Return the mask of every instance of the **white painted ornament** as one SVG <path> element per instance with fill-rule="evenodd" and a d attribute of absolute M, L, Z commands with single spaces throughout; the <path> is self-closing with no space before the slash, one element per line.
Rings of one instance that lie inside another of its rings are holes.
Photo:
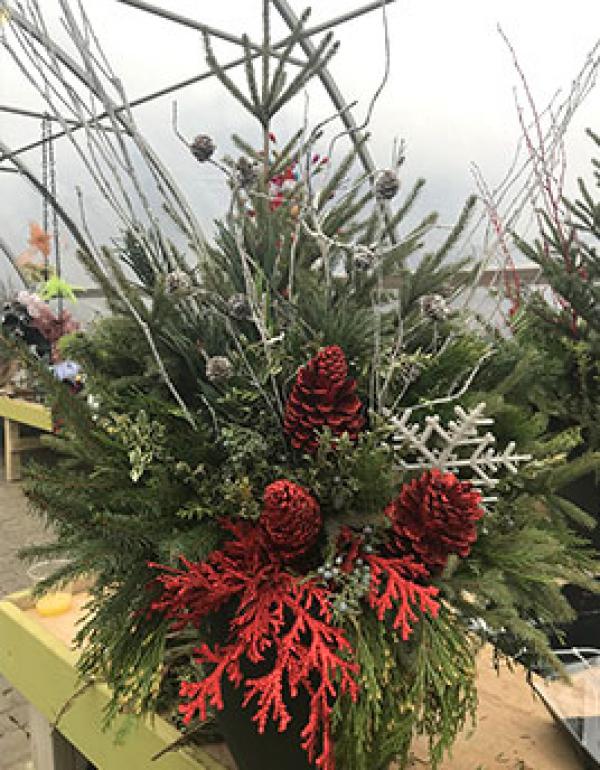
<path fill-rule="evenodd" d="M 401 470 L 410 471 L 436 469 L 452 472 L 482 491 L 495 489 L 499 482 L 498 474 L 501 470 L 517 473 L 518 464 L 530 460 L 531 455 L 515 453 L 515 442 L 510 442 L 503 451 L 497 451 L 494 445 L 497 438 L 490 432 L 480 433 L 480 427 L 493 425 L 493 419 L 484 416 L 485 402 L 467 412 L 459 405 L 455 406 L 456 420 L 450 420 L 446 426 L 442 425 L 440 415 L 426 416 L 422 424 L 409 422 L 415 409 L 407 409 L 400 418 L 392 418 L 394 448 L 399 454 L 397 463 Z M 497 497 L 485 494 L 481 501 L 488 503 L 496 501 Z M 402 457 L 407 454 L 417 458 L 408 461 Z"/>

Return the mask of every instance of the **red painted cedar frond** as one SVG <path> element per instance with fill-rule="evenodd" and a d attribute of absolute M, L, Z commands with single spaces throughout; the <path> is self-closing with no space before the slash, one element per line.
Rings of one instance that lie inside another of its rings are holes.
<path fill-rule="evenodd" d="M 179 693 L 188 700 L 179 707 L 186 724 L 198 713 L 201 719 L 206 718 L 208 706 L 223 709 L 222 684 L 225 676 L 235 686 L 244 685 L 244 706 L 256 705 L 253 717 L 259 731 L 263 732 L 268 721 L 273 720 L 281 731 L 285 730 L 291 718 L 286 702 L 305 691 L 309 694 L 309 718 L 302 732 L 302 744 L 311 761 L 323 770 L 335 770 L 331 729 L 331 713 L 335 700 L 343 693 L 355 700 L 358 693 L 358 666 L 353 660 L 353 651 L 342 629 L 333 625 L 329 590 L 316 582 L 299 578 L 285 570 L 279 561 L 271 562 L 260 529 L 251 523 L 227 524 L 234 537 L 200 564 L 183 561 L 184 569 L 169 569 L 157 578 L 163 585 L 163 595 L 153 606 L 153 610 L 165 613 L 177 629 L 189 624 L 197 627 L 203 618 L 220 609 L 232 599 L 236 600 L 236 612 L 230 623 L 230 637 L 222 646 L 203 644 L 196 649 L 196 658 L 209 672 L 200 682 L 184 682 Z M 269 669 L 265 675 L 243 678 L 240 663 L 245 659 L 253 663 L 264 661 L 268 652 Z"/>
<path fill-rule="evenodd" d="M 435 598 L 439 592 L 436 587 L 415 582 L 429 576 L 428 570 L 411 556 L 391 557 L 369 554 L 364 556 L 371 569 L 370 589 L 367 598 L 368 604 L 376 613 L 379 620 L 383 620 L 388 611 L 394 612 L 393 629 L 400 629 L 403 640 L 407 640 L 413 629 L 413 625 L 418 619 L 415 608 L 423 613 L 428 612 L 436 618 L 440 605 Z"/>

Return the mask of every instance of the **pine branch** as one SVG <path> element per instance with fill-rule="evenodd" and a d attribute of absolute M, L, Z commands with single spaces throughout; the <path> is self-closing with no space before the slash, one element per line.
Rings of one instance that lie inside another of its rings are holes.
<path fill-rule="evenodd" d="M 325 69 L 331 58 L 336 54 L 340 44 L 337 41 L 330 46 L 333 37 L 333 33 L 327 33 L 319 45 L 308 59 L 306 64 L 295 77 L 290 84 L 276 101 L 271 106 L 270 115 L 273 116 L 298 93 L 311 78 L 320 71 Z"/>
<path fill-rule="evenodd" d="M 243 106 L 246 111 L 255 116 L 258 120 L 262 122 L 262 115 L 258 112 L 253 104 L 242 92 L 219 64 L 214 54 L 209 35 L 205 32 L 203 36 L 205 48 L 207 65 L 224 86 L 231 95 Z"/>
<path fill-rule="evenodd" d="M 244 55 L 244 68 L 252 102 L 254 107 L 255 113 L 264 116 L 264 110 L 258 90 L 253 63 L 253 54 L 250 46 L 249 39 L 247 34 L 243 34 L 242 39 Z"/>
<path fill-rule="evenodd" d="M 271 86 L 268 93 L 263 107 L 264 113 L 272 117 L 275 113 L 272 106 L 277 103 L 278 97 L 281 93 L 285 80 L 285 69 L 294 48 L 298 42 L 308 18 L 310 17 L 311 9 L 307 8 L 302 13 L 297 24 L 292 31 L 285 47 L 282 51 L 272 78 Z"/>

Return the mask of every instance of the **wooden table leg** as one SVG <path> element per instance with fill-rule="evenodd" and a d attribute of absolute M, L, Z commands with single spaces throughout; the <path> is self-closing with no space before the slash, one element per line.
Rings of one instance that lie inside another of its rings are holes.
<path fill-rule="evenodd" d="M 30 704 L 29 709 L 29 721 L 33 762 L 35 770 L 85 770 L 88 766 L 87 759 L 80 754 L 57 730 L 52 728 L 44 716 Z"/>
<path fill-rule="evenodd" d="M 5 481 L 14 481 L 20 479 L 20 456 L 19 452 L 20 424 L 8 418 L 4 418 L 4 439 Z"/>

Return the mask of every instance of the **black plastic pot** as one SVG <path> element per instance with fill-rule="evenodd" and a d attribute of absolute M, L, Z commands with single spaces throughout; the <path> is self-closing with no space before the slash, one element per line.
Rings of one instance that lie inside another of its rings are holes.
<path fill-rule="evenodd" d="M 285 731 L 280 733 L 271 719 L 267 724 L 264 732 L 260 734 L 252 717 L 256 710 L 256 701 L 251 701 L 246 707 L 242 706 L 244 694 L 244 684 L 237 689 L 224 677 L 222 683 L 224 709 L 216 713 L 216 720 L 230 751 L 236 762 L 238 770 L 314 770 L 315 765 L 308 762 L 308 757 L 301 745 L 301 732 L 307 721 L 309 710 L 309 697 L 307 692 L 299 692 L 296 698 L 286 698 L 284 692 L 284 700 L 292 718 Z M 228 633 L 228 620 L 229 612 L 224 611 L 219 617 L 211 616 L 209 637 L 222 644 L 226 641 Z M 264 675 L 270 671 L 273 662 L 266 650 L 265 660 L 258 664 L 252 664 L 247 660 L 241 663 L 244 679 Z"/>
<path fill-rule="evenodd" d="M 251 719 L 254 709 L 252 704 L 245 708 L 242 707 L 242 689 L 236 689 L 228 681 L 223 687 L 225 708 L 217 714 L 218 725 L 235 760 L 239 770 L 313 770 L 315 766 L 309 764 L 307 754 L 301 747 L 300 733 L 306 721 L 308 710 L 308 699 L 301 694 L 287 704 L 293 718 L 283 733 L 279 733 L 273 722 L 269 721 L 263 734 L 259 734 L 256 725 Z"/>
<path fill-rule="evenodd" d="M 566 585 L 563 592 L 577 613 L 576 620 L 561 627 L 566 635 L 560 646 L 567 647 L 593 647 L 600 646 L 600 596 L 573 585 Z M 562 495 L 580 507 L 595 518 L 598 523 L 593 531 L 582 530 L 581 534 L 591 540 L 596 550 L 600 551 L 600 484 L 596 479 L 596 475 L 592 473 L 561 491 Z"/>

